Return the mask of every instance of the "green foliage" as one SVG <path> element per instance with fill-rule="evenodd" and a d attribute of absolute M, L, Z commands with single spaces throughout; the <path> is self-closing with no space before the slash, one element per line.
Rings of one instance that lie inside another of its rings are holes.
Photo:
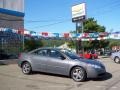
<path fill-rule="evenodd" d="M 89 18 L 82 24 L 84 24 L 84 28 L 83 32 L 90 33 L 99 32 L 97 33 L 101 32 L 105 32 L 105 27 L 98 24 L 96 20 L 93 19 L 95 18 Z M 104 48 L 108 46 L 109 45 L 109 41 L 108 40 L 104 40 L 98 41 L 99 40 L 95 40 L 93 41 L 86 41 L 82 42 L 82 44 L 85 50 L 86 49 L 93 49 Z M 81 27 L 80 27 L 77 29 L 80 34 L 82 30 L 81 31 Z M 73 46 L 73 43 L 69 42 L 69 45 L 72 46 Z M 75 31 L 71 31 L 71 33 L 75 33 Z M 81 45 L 80 48 L 78 49 L 81 49 Z"/>
<path fill-rule="evenodd" d="M 31 51 L 32 50 L 43 46 L 43 42 L 40 40 L 36 40 L 32 38 L 33 39 L 25 39 L 25 51 Z"/>
<path fill-rule="evenodd" d="M 90 41 L 86 41 L 81 43 L 83 43 L 83 46 L 86 51 L 87 50 L 91 48 L 92 46 L 91 42 Z"/>
<path fill-rule="evenodd" d="M 114 46 L 120 46 L 120 40 L 109 40 L 110 44 L 109 42 L 109 47 L 112 48 Z"/>
<path fill-rule="evenodd" d="M 68 47 L 72 49 L 75 48 L 75 44 L 76 42 L 72 40 L 68 41 Z"/>
<path fill-rule="evenodd" d="M 26 39 L 25 42 L 25 51 L 30 51 L 37 48 L 42 47 L 57 47 L 65 43 L 67 41 L 65 40 L 53 40 L 49 39 L 47 40 L 43 39 L 45 40 L 39 40 L 41 39 L 36 40 L 32 38 L 33 39 Z"/>
<path fill-rule="evenodd" d="M 105 27 L 97 24 L 97 21 L 94 20 L 94 18 L 88 18 L 84 23 L 84 32 L 89 32 L 87 33 L 94 32 L 105 32 Z"/>
<path fill-rule="evenodd" d="M 44 48 L 45 47 L 57 47 L 65 43 L 67 41 L 63 40 L 53 40 L 49 39 L 47 40 L 42 40 Z"/>

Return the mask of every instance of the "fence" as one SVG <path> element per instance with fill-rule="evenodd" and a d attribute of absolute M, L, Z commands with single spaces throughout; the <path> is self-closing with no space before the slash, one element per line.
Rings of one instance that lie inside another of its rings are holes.
<path fill-rule="evenodd" d="M 0 30 L 0 50 L 5 52 L 6 54 L 10 54 L 17 55 L 22 51 L 22 37 L 23 39 L 22 35 L 15 33 L 11 32 L 10 30 L 8 31 L 4 31 Z M 0 52 L 0 53 L 4 53 L 3 52 Z"/>

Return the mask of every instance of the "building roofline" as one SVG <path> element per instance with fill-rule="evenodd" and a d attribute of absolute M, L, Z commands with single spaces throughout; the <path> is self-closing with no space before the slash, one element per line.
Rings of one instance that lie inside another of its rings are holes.
<path fill-rule="evenodd" d="M 26 15 L 22 12 L 14 11 L 6 9 L 0 8 L 0 13 L 7 14 L 7 15 L 11 15 L 20 17 L 24 17 Z"/>

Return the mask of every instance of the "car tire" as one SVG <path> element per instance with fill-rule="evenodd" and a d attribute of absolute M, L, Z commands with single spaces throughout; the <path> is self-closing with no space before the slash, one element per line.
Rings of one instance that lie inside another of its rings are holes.
<path fill-rule="evenodd" d="M 23 73 L 29 75 L 27 74 L 31 74 L 32 70 L 32 68 L 29 62 L 24 62 L 22 65 L 22 71 Z"/>
<path fill-rule="evenodd" d="M 74 67 L 71 71 L 71 77 L 74 81 L 79 82 L 85 81 L 87 77 L 86 71 L 81 67 Z"/>
<path fill-rule="evenodd" d="M 119 57 L 115 57 L 114 62 L 116 63 L 120 63 L 120 58 Z"/>

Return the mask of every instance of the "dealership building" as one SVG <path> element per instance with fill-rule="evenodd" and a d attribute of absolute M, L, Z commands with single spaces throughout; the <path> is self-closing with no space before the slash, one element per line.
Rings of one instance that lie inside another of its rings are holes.
<path fill-rule="evenodd" d="M 24 11 L 24 0 L 0 0 L 0 51 L 1 49 L 8 52 L 13 52 L 15 53 L 19 51 L 21 49 L 17 47 L 21 47 L 22 40 L 22 36 L 18 34 L 17 34 L 19 30 L 24 30 L 24 14 L 25 16 Z"/>

